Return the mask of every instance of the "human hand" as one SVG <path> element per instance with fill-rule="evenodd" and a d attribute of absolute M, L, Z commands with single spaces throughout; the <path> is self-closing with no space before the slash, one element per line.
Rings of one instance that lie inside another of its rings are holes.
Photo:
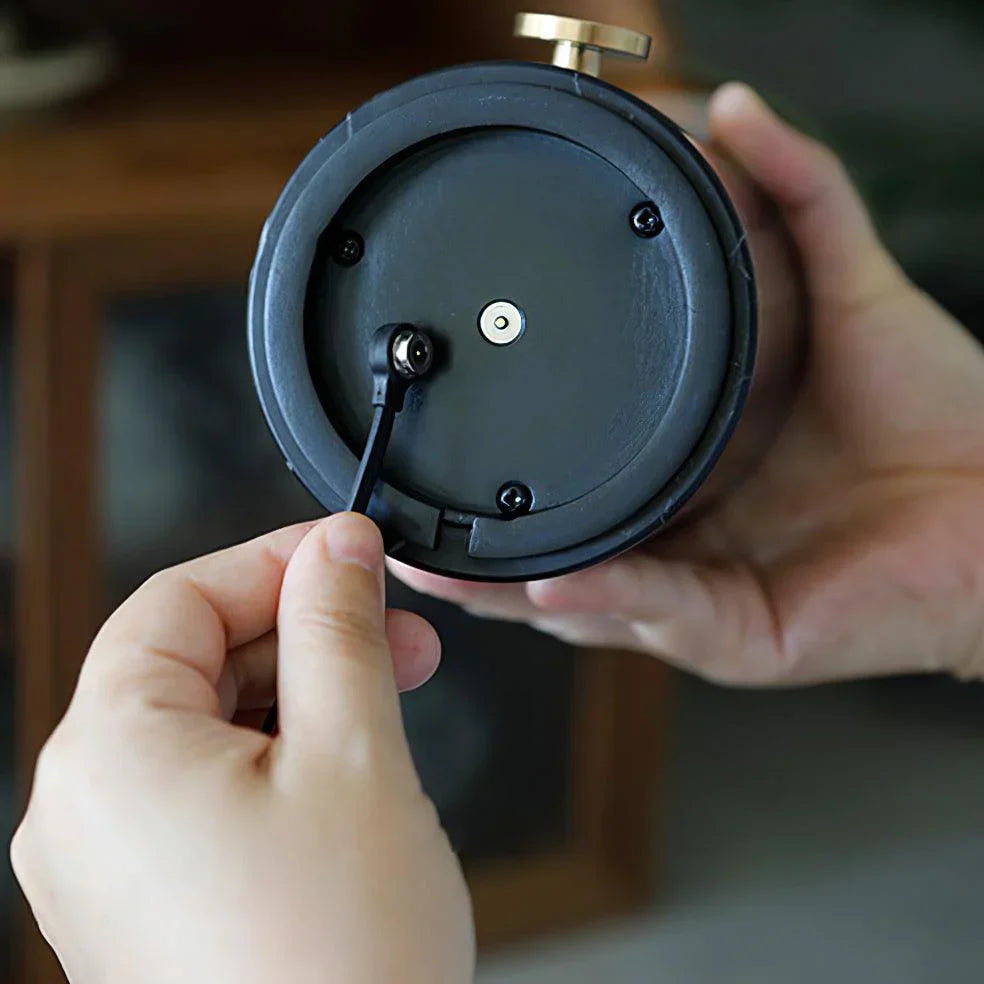
<path fill-rule="evenodd" d="M 463 982 L 473 977 L 474 947 L 470 906 L 461 871 L 415 772 L 403 732 L 394 676 L 405 688 L 422 682 L 437 666 L 440 644 L 428 623 L 408 613 L 384 613 L 383 546 L 371 522 L 345 513 L 312 527 L 294 527 L 163 572 L 143 585 L 109 620 L 94 641 L 67 714 L 41 753 L 27 814 L 12 842 L 12 862 L 42 930 L 73 982 L 112 984 L 242 984 L 352 982 Z M 277 673 L 281 733 L 275 738 L 229 722 L 236 708 L 270 704 Z"/>
<path fill-rule="evenodd" d="M 717 681 L 739 684 L 787 684 L 898 672 L 946 670 L 965 676 L 984 676 L 984 354 L 964 328 L 909 282 L 878 240 L 863 205 L 840 163 L 829 150 L 784 124 L 745 86 L 733 84 L 720 89 L 711 103 L 711 159 L 731 159 L 723 174 L 743 215 L 757 267 L 766 268 L 777 259 L 777 238 L 755 211 L 747 188 L 735 187 L 736 163 L 779 209 L 803 265 L 809 299 L 807 372 L 787 421 L 756 470 L 709 512 L 613 561 L 572 575 L 523 585 L 482 585 L 457 582 L 393 563 L 393 571 L 413 588 L 458 602 L 476 614 L 524 621 L 574 643 L 640 649 Z M 790 317 L 790 297 L 759 297 L 762 320 Z"/>

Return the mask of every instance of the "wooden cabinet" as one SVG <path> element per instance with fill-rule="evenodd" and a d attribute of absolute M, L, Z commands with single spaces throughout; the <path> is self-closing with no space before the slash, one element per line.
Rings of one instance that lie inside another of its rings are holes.
<path fill-rule="evenodd" d="M 13 320 L 13 460 L 0 466 L 15 481 L 16 753 L 21 804 L 36 753 L 66 704 L 87 645 L 102 618 L 142 578 L 163 565 L 320 511 L 289 476 L 264 428 L 247 371 L 242 303 L 244 286 L 262 222 L 283 183 L 312 143 L 363 98 L 411 73 L 391 64 L 344 75 L 249 65 L 183 67 L 180 73 L 145 73 L 58 117 L 0 133 L 0 248 L 9 259 Z M 406 719 L 420 770 L 467 865 L 482 942 L 493 943 L 625 909 L 647 898 L 651 884 L 651 812 L 657 796 L 664 679 L 655 662 L 605 651 L 576 654 L 525 629 L 487 624 L 393 588 L 436 621 L 445 641 L 446 663 L 435 683 L 406 699 Z M 19 979 L 41 984 L 62 978 L 25 914 L 17 934 Z M 0 644 L 6 623 L 0 606 Z"/>

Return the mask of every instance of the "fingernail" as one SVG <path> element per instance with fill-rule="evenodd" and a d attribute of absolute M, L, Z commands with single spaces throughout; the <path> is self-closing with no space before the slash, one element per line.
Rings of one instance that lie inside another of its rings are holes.
<path fill-rule="evenodd" d="M 715 112 L 731 115 L 737 115 L 751 107 L 768 108 L 758 92 L 746 83 L 737 81 L 733 81 L 724 84 L 718 88 L 713 98 Z"/>
<path fill-rule="evenodd" d="M 365 516 L 349 513 L 339 513 L 329 517 L 322 522 L 320 528 L 326 553 L 330 560 L 337 563 L 349 563 L 361 566 L 375 573 L 382 569 L 384 553 L 381 533 L 374 523 Z"/>

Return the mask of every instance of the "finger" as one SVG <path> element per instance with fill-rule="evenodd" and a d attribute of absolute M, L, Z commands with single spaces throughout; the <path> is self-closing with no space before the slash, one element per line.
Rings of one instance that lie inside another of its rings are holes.
<path fill-rule="evenodd" d="M 604 615 L 622 620 L 630 629 L 628 644 L 719 682 L 750 684 L 775 682 L 783 676 L 787 655 L 781 634 L 764 591 L 751 569 L 665 561 L 637 551 L 601 565 L 560 578 L 530 583 L 526 592 L 543 615 Z"/>
<path fill-rule="evenodd" d="M 344 512 L 322 522 L 301 542 L 288 566 L 282 586 L 278 624 L 280 642 L 278 693 L 281 734 L 289 747 L 323 756 L 325 746 L 343 740 L 402 737 L 402 725 L 384 618 L 384 559 L 381 533 L 368 518 Z"/>
<path fill-rule="evenodd" d="M 217 687 L 227 652 L 262 636 L 274 627 L 281 584 L 287 562 L 311 525 L 303 523 L 161 572 L 145 583 L 111 616 L 95 640 L 80 677 L 78 692 L 80 699 L 101 699 L 101 695 L 131 692 L 156 705 L 220 716 L 221 710 Z"/>
<path fill-rule="evenodd" d="M 471 614 L 476 616 L 514 621 L 527 621 L 537 612 L 527 599 L 524 584 L 474 582 L 458 580 L 427 572 L 391 560 L 386 564 L 391 573 L 410 588 L 421 593 L 457 604 Z"/>
<path fill-rule="evenodd" d="M 270 632 L 230 652 L 220 677 L 218 689 L 224 717 L 228 720 L 238 711 L 248 711 L 270 707 L 276 695 L 276 670 L 278 641 L 276 632 Z M 435 673 L 440 663 L 441 645 L 436 630 L 421 616 L 406 611 L 393 610 L 386 612 L 386 629 L 397 686 L 402 691 L 409 691 L 422 685 Z"/>
<path fill-rule="evenodd" d="M 219 680 L 217 688 L 224 718 L 229 721 L 237 711 L 250 711 L 270 706 L 275 698 L 276 684 L 277 635 L 274 630 L 229 652 Z"/>
<path fill-rule="evenodd" d="M 392 661 L 394 675 L 398 689 L 402 692 L 414 690 L 428 681 L 438 669 L 441 658 L 441 642 L 436 630 L 427 620 L 417 614 L 401 610 L 389 610 L 386 614 L 386 630 Z"/>
<path fill-rule="evenodd" d="M 859 305 L 884 293 L 901 280 L 900 271 L 878 239 L 865 206 L 838 158 L 826 147 L 791 127 L 777 116 L 749 86 L 731 82 L 718 90 L 710 104 L 711 133 L 715 142 L 735 158 L 780 207 L 804 260 L 809 290 L 815 301 L 847 306 Z"/>
<path fill-rule="evenodd" d="M 609 616 L 606 612 L 588 613 L 558 611 L 556 614 L 532 600 L 530 594 L 537 592 L 533 585 L 540 582 L 505 584 L 460 581 L 425 572 L 388 560 L 389 571 L 415 590 L 456 603 L 470 613 L 479 617 L 523 623 L 573 646 L 633 648 L 636 642 L 629 625 L 622 619 Z"/>

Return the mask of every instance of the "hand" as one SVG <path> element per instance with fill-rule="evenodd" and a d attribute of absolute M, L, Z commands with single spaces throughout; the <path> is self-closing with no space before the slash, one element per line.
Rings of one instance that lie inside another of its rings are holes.
<path fill-rule="evenodd" d="M 40 756 L 30 804 L 12 845 L 13 867 L 44 933 L 73 982 L 164 984 L 321 984 L 331 982 L 457 984 L 473 977 L 474 945 L 469 901 L 461 872 L 413 767 L 402 727 L 394 675 L 406 687 L 426 679 L 439 660 L 438 642 L 430 625 L 407 613 L 383 613 L 383 542 L 371 522 L 345 513 L 315 526 L 287 529 L 159 574 L 137 591 L 102 628 L 87 658 L 70 709 Z M 270 703 L 277 659 L 281 733 L 275 738 L 228 722 L 236 707 Z"/>
<path fill-rule="evenodd" d="M 732 159 L 778 207 L 803 264 L 809 300 L 809 351 L 805 380 L 781 432 L 756 471 L 710 513 L 613 561 L 567 577 L 521 585 L 464 584 L 395 565 L 394 571 L 412 587 L 458 602 L 477 614 L 522 620 L 574 643 L 637 648 L 721 682 L 741 684 L 794 683 L 898 672 L 944 670 L 967 676 L 984 676 L 984 353 L 961 326 L 909 282 L 877 239 L 866 211 L 842 167 L 830 151 L 781 122 L 746 86 L 731 84 L 718 92 L 711 104 L 712 151 Z M 744 216 L 757 266 L 765 268 L 775 259 L 775 239 L 744 206 Z M 761 297 L 762 318 L 774 320 L 789 310 L 788 298 Z M 739 187 L 739 208 L 749 198 Z"/>

